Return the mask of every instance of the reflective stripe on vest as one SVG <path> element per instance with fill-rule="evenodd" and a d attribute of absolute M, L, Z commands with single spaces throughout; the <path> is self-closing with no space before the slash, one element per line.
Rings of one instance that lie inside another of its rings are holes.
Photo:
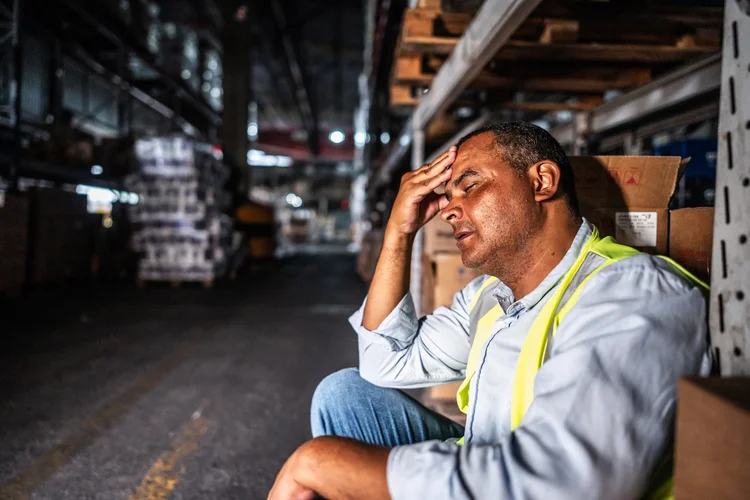
<path fill-rule="evenodd" d="M 533 387 L 535 376 L 548 355 L 548 341 L 550 334 L 554 337 L 560 323 L 576 303 L 585 284 L 604 268 L 623 259 L 640 254 L 638 250 L 616 243 L 612 237 L 600 238 L 597 227 L 592 227 L 592 233 L 572 266 L 561 279 L 561 284 L 545 304 L 529 330 L 520 352 L 514 376 L 511 398 L 511 430 L 517 429 L 533 399 Z M 497 282 L 497 278 L 488 278 L 474 296 L 469 306 L 472 344 L 467 364 L 466 376 L 457 393 L 457 402 L 460 410 L 466 414 L 470 405 L 470 386 L 479 364 L 479 357 L 493 332 L 495 323 L 504 313 L 492 294 L 492 285 Z M 658 481 L 653 482 L 659 487 L 651 488 L 650 498 L 666 499 L 672 497 L 671 460 L 664 460 L 657 471 Z M 660 256 L 691 282 L 707 290 L 708 286 L 671 259 Z M 464 444 L 462 437 L 458 444 Z"/>

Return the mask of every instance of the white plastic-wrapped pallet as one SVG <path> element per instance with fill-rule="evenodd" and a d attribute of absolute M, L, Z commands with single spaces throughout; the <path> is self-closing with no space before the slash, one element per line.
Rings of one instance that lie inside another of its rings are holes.
<path fill-rule="evenodd" d="M 167 281 L 176 282 L 199 281 L 209 284 L 225 272 L 229 238 L 222 235 L 231 233 L 231 219 L 223 214 L 231 197 L 224 187 L 229 175 L 228 168 L 204 148 L 197 147 L 193 141 L 180 135 L 137 140 L 135 149 L 140 171 L 128 178 L 128 188 L 140 195 L 140 203 L 130 209 L 129 216 L 135 227 L 132 237 L 132 247 L 142 254 L 138 269 L 138 281 Z"/>

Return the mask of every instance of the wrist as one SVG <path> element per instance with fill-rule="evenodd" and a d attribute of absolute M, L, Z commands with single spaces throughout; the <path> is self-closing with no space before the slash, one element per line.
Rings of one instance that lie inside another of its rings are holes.
<path fill-rule="evenodd" d="M 410 249 L 415 239 L 416 233 L 406 233 L 388 225 L 384 233 L 383 246 L 385 247 L 397 249 Z"/>

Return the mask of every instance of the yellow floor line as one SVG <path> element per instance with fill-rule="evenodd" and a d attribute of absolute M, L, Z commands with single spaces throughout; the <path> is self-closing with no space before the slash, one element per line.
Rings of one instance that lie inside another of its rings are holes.
<path fill-rule="evenodd" d="M 0 485 L 0 500 L 25 500 L 49 478 L 70 462 L 72 458 L 89 446 L 114 424 L 140 400 L 142 396 L 154 388 L 178 367 L 187 356 L 197 348 L 195 344 L 184 344 L 156 365 L 152 371 L 140 379 L 120 396 L 103 407 L 91 418 L 59 444 L 36 459 L 22 472 Z"/>
<path fill-rule="evenodd" d="M 198 449 L 200 440 L 207 433 L 209 422 L 204 416 L 196 412 L 190 422 L 185 426 L 180 434 L 174 438 L 171 449 L 163 453 L 152 466 L 134 493 L 130 495 L 129 500 L 165 500 L 175 488 L 184 472 L 184 468 L 180 462 L 186 457 Z"/>

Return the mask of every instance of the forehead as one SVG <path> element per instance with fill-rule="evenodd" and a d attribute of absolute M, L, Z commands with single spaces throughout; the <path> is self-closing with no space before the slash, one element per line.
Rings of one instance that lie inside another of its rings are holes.
<path fill-rule="evenodd" d="M 491 133 L 485 133 L 470 138 L 459 147 L 453 167 L 454 175 L 459 175 L 465 170 L 470 168 L 479 172 L 490 169 L 495 170 L 503 166 L 505 163 L 500 154 L 495 143 L 494 138 Z"/>

